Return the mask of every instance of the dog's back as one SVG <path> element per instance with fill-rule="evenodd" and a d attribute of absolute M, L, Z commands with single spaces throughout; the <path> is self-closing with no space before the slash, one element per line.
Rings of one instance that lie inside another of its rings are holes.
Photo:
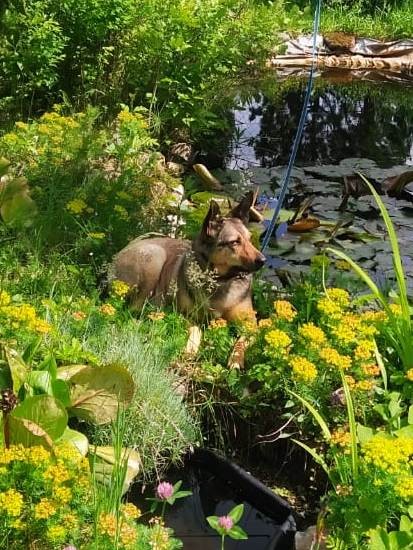
<path fill-rule="evenodd" d="M 171 287 L 177 279 L 185 254 L 191 247 L 191 242 L 167 237 L 146 239 L 135 239 L 119 252 L 114 259 L 111 272 L 111 279 L 119 279 L 127 283 L 132 289 L 130 295 L 132 308 L 140 308 L 149 296 L 159 300 L 166 295 Z"/>

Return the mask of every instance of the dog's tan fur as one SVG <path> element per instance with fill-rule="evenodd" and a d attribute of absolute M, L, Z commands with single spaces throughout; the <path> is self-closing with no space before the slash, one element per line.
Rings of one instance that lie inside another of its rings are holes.
<path fill-rule="evenodd" d="M 216 202 L 212 201 L 200 233 L 193 242 L 165 237 L 146 239 L 135 239 L 116 255 L 112 266 L 111 278 L 123 280 L 131 287 L 130 298 L 132 307 L 140 309 L 149 297 L 159 304 L 168 299 L 173 288 L 178 309 L 185 314 L 199 317 L 205 314 L 230 320 L 245 318 L 255 318 L 251 295 L 252 272 L 257 271 L 265 263 L 265 257 L 251 244 L 251 236 L 245 224 L 248 219 L 248 213 L 253 201 L 253 193 L 249 193 L 231 212 L 228 217 L 222 217 Z"/>

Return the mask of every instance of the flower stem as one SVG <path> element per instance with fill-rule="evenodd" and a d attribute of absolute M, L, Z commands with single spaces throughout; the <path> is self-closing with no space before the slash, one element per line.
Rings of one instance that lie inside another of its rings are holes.
<path fill-rule="evenodd" d="M 166 506 L 166 502 L 165 500 L 162 504 L 162 507 L 161 516 L 163 520 L 164 518 Z"/>
<path fill-rule="evenodd" d="M 221 550 L 224 550 L 224 547 L 225 535 L 222 535 L 221 544 Z"/>

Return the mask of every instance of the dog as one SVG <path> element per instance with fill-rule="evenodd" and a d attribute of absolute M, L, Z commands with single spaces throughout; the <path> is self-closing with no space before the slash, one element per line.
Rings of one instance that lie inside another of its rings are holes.
<path fill-rule="evenodd" d="M 130 286 L 129 299 L 132 309 L 141 309 L 148 298 L 160 305 L 174 299 L 178 310 L 186 316 L 200 318 L 222 318 L 226 320 L 256 319 L 252 301 L 252 275 L 265 265 L 266 257 L 251 243 L 251 235 L 246 226 L 249 218 L 249 211 L 255 197 L 251 191 L 231 211 L 227 217 L 222 216 L 217 202 L 211 200 L 208 212 L 203 222 L 201 230 L 193 242 L 168 237 L 150 238 L 146 239 L 138 238 L 132 241 L 114 257 L 111 270 L 110 279 L 119 279 Z"/>

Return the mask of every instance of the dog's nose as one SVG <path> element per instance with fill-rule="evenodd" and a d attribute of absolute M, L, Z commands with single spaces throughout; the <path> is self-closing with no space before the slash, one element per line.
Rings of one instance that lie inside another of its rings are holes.
<path fill-rule="evenodd" d="M 257 269 L 263 267 L 266 261 L 266 257 L 262 254 L 260 254 L 255 260 L 255 265 Z"/>

